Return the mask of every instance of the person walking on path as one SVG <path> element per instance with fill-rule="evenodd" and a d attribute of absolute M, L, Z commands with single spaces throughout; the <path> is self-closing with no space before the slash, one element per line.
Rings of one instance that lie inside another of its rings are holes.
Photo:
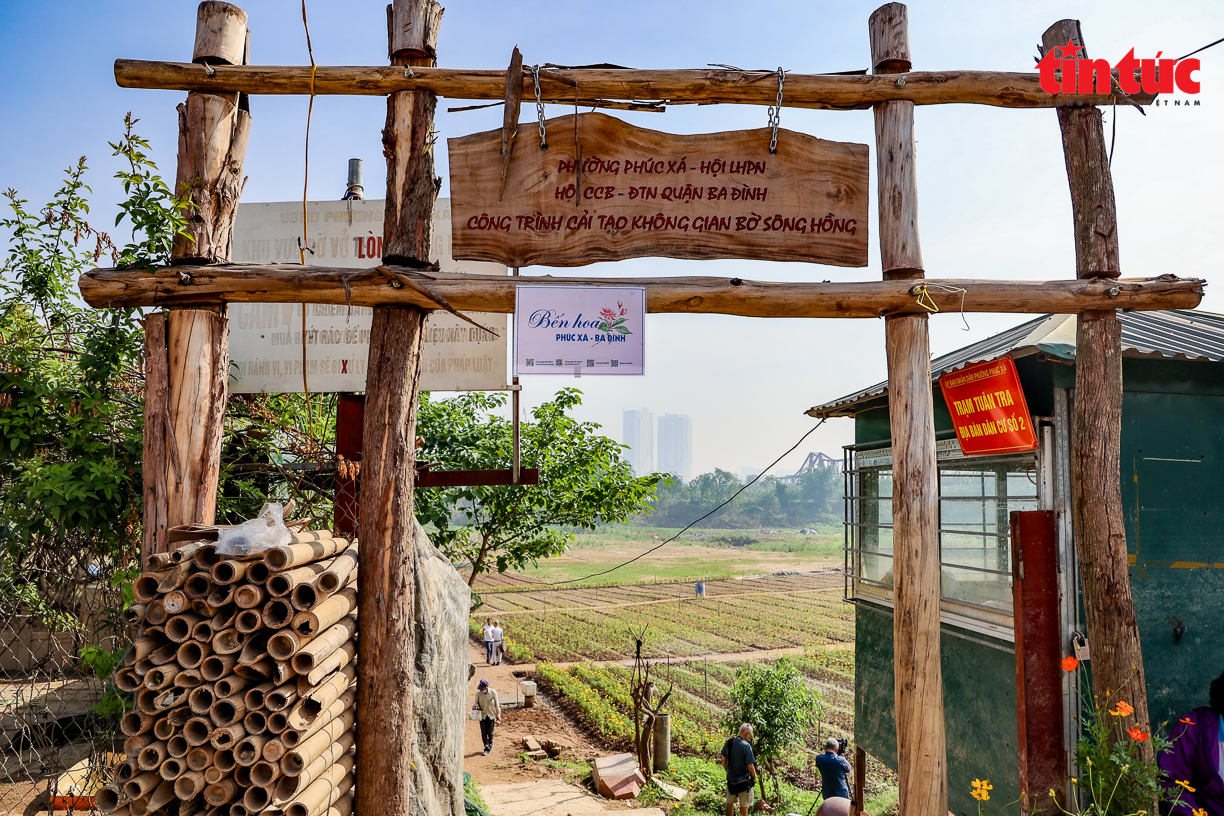
<path fill-rule="evenodd" d="M 493 665 L 494 642 L 493 628 L 493 618 L 487 618 L 486 623 L 483 627 L 483 638 L 486 651 L 486 665 Z"/>
<path fill-rule="evenodd" d="M 754 753 L 750 743 L 754 731 L 750 724 L 744 723 L 739 727 L 738 736 L 727 739 L 721 751 L 720 760 L 726 772 L 727 786 L 726 801 L 726 816 L 734 816 L 734 809 L 738 802 L 741 816 L 747 816 L 753 801 L 753 788 L 757 776 Z"/>
<path fill-rule="evenodd" d="M 504 632 L 499 620 L 494 620 L 492 629 L 493 641 L 493 665 L 501 665 L 504 653 Z"/>
<path fill-rule="evenodd" d="M 848 761 L 838 753 L 840 746 L 839 741 L 835 738 L 831 737 L 826 740 L 823 753 L 816 757 L 815 763 L 820 773 L 822 781 L 822 796 L 825 801 L 836 799 L 844 799 L 847 813 L 851 802 L 851 795 L 846 777 L 851 771 L 851 767 Z"/>
<path fill-rule="evenodd" d="M 501 720 L 501 709 L 496 691 L 490 688 L 488 679 L 481 679 L 478 684 L 478 690 L 476 695 L 474 708 L 478 709 L 480 713 L 480 730 L 484 747 L 483 754 L 487 756 L 492 750 L 495 723 L 499 724 Z"/>

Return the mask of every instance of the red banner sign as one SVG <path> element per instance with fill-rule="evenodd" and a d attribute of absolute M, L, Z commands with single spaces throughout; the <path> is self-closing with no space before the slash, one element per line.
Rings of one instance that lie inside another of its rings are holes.
<path fill-rule="evenodd" d="M 961 449 L 965 456 L 1031 450 L 1037 447 L 1036 437 L 1014 361 L 1009 355 L 997 360 L 972 364 L 960 370 L 940 376 L 940 385 L 954 424 Z"/>

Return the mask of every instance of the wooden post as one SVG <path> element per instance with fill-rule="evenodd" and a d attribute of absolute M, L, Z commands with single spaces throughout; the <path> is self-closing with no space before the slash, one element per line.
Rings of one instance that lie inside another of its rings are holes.
<path fill-rule="evenodd" d="M 147 358 L 145 459 L 143 473 L 145 498 L 143 556 L 168 549 L 165 528 L 183 524 L 214 522 L 224 415 L 228 389 L 228 335 L 223 306 L 172 308 L 165 317 L 151 316 L 146 323 L 146 354 Z M 175 263 L 229 262 L 233 222 L 242 185 L 241 171 L 250 124 L 244 96 L 235 93 L 220 95 L 191 92 L 179 109 L 178 192 L 188 194 L 192 207 L 188 215 L 187 236 L 178 236 L 171 256 Z M 207 0 L 199 5 L 193 62 L 212 64 L 245 64 L 247 48 L 246 12 L 227 3 Z"/>
<path fill-rule="evenodd" d="M 145 317 L 145 392 L 142 472 L 143 476 L 143 511 L 141 565 L 146 566 L 150 555 L 165 547 L 168 524 L 167 463 L 169 452 L 169 441 L 167 434 L 169 415 L 169 380 L 165 314 L 159 310 Z"/>
<path fill-rule="evenodd" d="M 1135 707 L 1133 726 L 1150 731 L 1143 661 L 1128 568 L 1126 540 L 1120 485 L 1120 442 L 1122 403 L 1121 325 L 1114 310 L 1082 312 L 1078 317 L 1072 470 L 1073 532 L 1078 556 L 1095 695 L 1099 701 L 1124 699 Z M 1119 278 L 1120 268 L 1115 201 L 1100 108 L 1058 107 L 1074 219 L 1077 278 Z M 1043 50 L 1065 46 L 1069 39 L 1081 48 L 1065 57 L 1087 58 L 1078 20 L 1060 20 L 1043 33 Z M 1132 725 L 1130 718 L 1110 718 L 1116 739 L 1126 739 L 1122 728 Z M 1151 755 L 1150 741 L 1139 744 L 1146 759 Z"/>
<path fill-rule="evenodd" d="M 357 723 L 356 810 L 357 816 L 409 816 L 414 794 L 412 756 L 416 735 L 413 706 L 415 645 L 414 619 L 413 492 L 415 469 L 415 434 L 424 311 L 416 307 L 375 307 L 372 324 L 362 445 L 360 506 L 359 629 Z M 404 91 L 390 95 L 384 142 L 388 168 L 383 260 L 419 268 L 428 265 L 432 211 L 439 183 L 434 174 L 432 138 L 435 95 L 425 91 Z M 432 65 L 441 9 L 435 0 L 397 0 L 388 9 L 391 58 L 394 65 Z"/>
<path fill-rule="evenodd" d="M 899 813 L 943 814 L 947 812 L 946 753 L 940 649 L 940 555 L 938 525 L 938 491 L 927 315 L 888 316 L 885 321 L 893 463 L 894 660 L 899 796 Z M 879 194 L 881 263 L 885 280 L 923 277 L 918 229 L 912 101 L 888 101 L 874 106 Z M 911 69 L 906 5 L 889 2 L 870 16 L 869 28 L 874 74 L 903 74 Z"/>

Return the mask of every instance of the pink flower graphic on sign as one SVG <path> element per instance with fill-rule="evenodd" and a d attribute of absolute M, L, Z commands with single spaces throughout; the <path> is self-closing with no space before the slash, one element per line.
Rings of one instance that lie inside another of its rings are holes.
<path fill-rule="evenodd" d="M 608 333 L 617 333 L 621 335 L 628 335 L 633 333 L 625 327 L 627 310 L 619 300 L 616 309 L 605 307 L 599 312 L 601 321 L 597 330 Z"/>

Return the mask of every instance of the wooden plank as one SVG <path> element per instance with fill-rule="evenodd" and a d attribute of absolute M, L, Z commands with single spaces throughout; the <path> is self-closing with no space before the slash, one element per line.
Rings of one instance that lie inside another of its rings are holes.
<path fill-rule="evenodd" d="M 930 366 L 929 321 L 926 314 L 886 317 L 885 334 L 889 388 L 889 411 L 893 452 L 894 638 L 893 649 L 899 800 L 899 813 L 943 814 L 948 811 L 947 758 L 940 651 L 940 576 L 939 497 Z M 885 279 L 921 278 L 923 274 L 917 220 L 917 192 L 914 163 L 913 102 L 891 101 L 875 106 L 875 118 L 879 174 L 880 246 Z M 906 6 L 890 2 L 874 11 L 868 22 L 873 64 L 876 74 L 885 75 L 908 70 L 910 57 Z"/>
<path fill-rule="evenodd" d="M 825 141 L 789 130 L 779 130 L 776 154 L 769 154 L 770 129 L 679 136 L 636 127 L 603 113 L 584 113 L 547 120 L 548 150 L 538 149 L 539 136 L 534 127 L 516 135 L 503 198 L 498 198 L 502 170 L 501 129 L 450 139 L 453 251 L 455 259 L 496 261 L 511 266 L 575 266 L 600 261 L 659 256 L 694 259 L 735 258 L 815 262 L 843 266 L 867 265 L 868 182 L 868 146 Z"/>
<path fill-rule="evenodd" d="M 897 87 L 895 77 L 788 73 L 783 106 L 835 110 L 866 109 L 879 102 L 902 99 L 917 104 L 977 104 L 1013 108 L 1035 108 L 1078 103 L 1110 104 L 1107 96 L 1044 93 L 1037 72 L 942 71 L 907 73 L 905 85 Z M 552 69 L 540 80 L 542 100 L 573 103 L 575 86 L 584 98 L 617 100 L 774 105 L 777 86 L 761 80 L 762 72 L 717 70 Z M 116 81 L 120 87 L 218 92 L 239 91 L 250 94 L 305 95 L 311 91 L 311 66 L 216 66 L 212 77 L 201 66 L 187 63 L 117 59 L 114 66 Z M 505 70 L 476 70 L 420 67 L 406 77 L 402 68 L 382 67 L 317 66 L 314 87 L 316 95 L 383 95 L 404 90 L 427 90 L 446 98 L 500 100 L 505 96 Z M 1130 96 L 1131 100 L 1149 105 L 1155 95 Z M 526 78 L 523 88 L 534 98 L 534 88 Z"/>
<path fill-rule="evenodd" d="M 415 486 L 420 488 L 435 487 L 514 485 L 512 468 L 500 470 L 464 470 L 444 471 L 422 470 L 417 473 Z M 525 485 L 539 485 L 539 471 L 535 468 L 521 468 L 518 484 Z"/>
<path fill-rule="evenodd" d="M 167 525 L 171 527 L 189 524 L 212 524 L 215 520 L 221 446 L 228 389 L 228 339 L 227 320 L 214 308 L 170 309 L 167 321 L 168 355 L 168 388 Z"/>
<path fill-rule="evenodd" d="M 168 525 L 167 466 L 170 442 L 167 433 L 169 418 L 169 379 L 165 313 L 158 311 L 145 316 L 145 389 L 142 475 L 143 491 L 141 564 L 146 565 L 149 555 L 170 549 L 166 536 Z"/>
<path fill-rule="evenodd" d="M 1201 302 L 1204 280 L 1171 276 L 1114 280 L 1039 281 L 952 280 L 839 282 L 765 282 L 730 278 L 693 276 L 656 278 L 534 277 L 527 279 L 500 276 L 431 272 L 417 280 L 464 312 L 513 313 L 516 285 L 526 280 L 532 285 L 644 286 L 647 291 L 647 310 L 652 313 L 717 313 L 761 317 L 878 317 L 889 314 L 926 313 L 918 301 L 921 286 L 927 287 L 923 300 L 945 312 L 1064 313 L 1112 307 L 1135 310 L 1192 309 Z M 408 287 L 396 288 L 389 278 L 376 270 L 286 265 L 236 264 L 219 266 L 189 266 L 147 270 L 96 269 L 82 276 L 78 282 L 84 301 L 96 308 L 167 305 L 182 303 L 289 302 L 369 306 L 402 305 L 436 308 L 435 302 Z"/>
<path fill-rule="evenodd" d="M 1125 700 L 1134 706 L 1134 718 L 1109 717 L 1114 739 L 1127 741 L 1124 726 L 1150 731 L 1144 664 L 1128 566 L 1124 511 L 1121 498 L 1120 445 L 1123 396 L 1121 326 L 1114 309 L 1083 313 L 1077 321 L 1075 414 L 1071 469 L 1073 530 L 1078 558 L 1087 632 L 1092 658 L 1092 683 L 1098 702 Z M 1101 115 L 1099 110 L 1058 111 L 1073 209 L 1077 276 L 1082 278 L 1115 277 L 1120 274 L 1116 210 Z M 1084 46 L 1078 20 L 1057 21 L 1042 35 L 1043 50 L 1065 45 L 1070 40 Z M 1151 742 L 1139 742 L 1140 755 L 1148 762 L 1152 755 Z M 1080 48 L 1079 57 L 1087 57 L 1087 48 Z"/>

